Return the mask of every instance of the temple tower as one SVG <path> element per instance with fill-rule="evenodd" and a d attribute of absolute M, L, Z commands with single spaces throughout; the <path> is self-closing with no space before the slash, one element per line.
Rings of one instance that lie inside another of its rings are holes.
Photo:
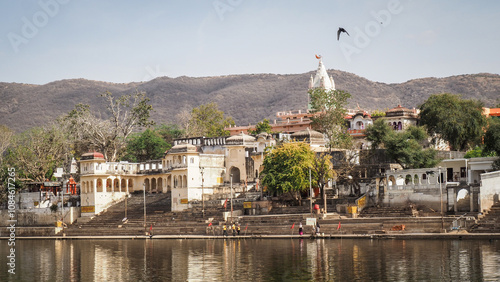
<path fill-rule="evenodd" d="M 317 55 L 316 54 L 316 58 L 320 61 L 318 66 L 317 71 L 314 77 L 311 75 L 309 83 L 309 89 L 320 88 L 322 88 L 326 90 L 331 91 L 335 90 L 335 84 L 332 76 L 328 76 L 327 70 L 322 62 L 322 57 Z M 312 109 L 309 101 L 308 104 L 308 109 Z M 310 98 L 308 96 L 309 100 L 310 102 Z"/>

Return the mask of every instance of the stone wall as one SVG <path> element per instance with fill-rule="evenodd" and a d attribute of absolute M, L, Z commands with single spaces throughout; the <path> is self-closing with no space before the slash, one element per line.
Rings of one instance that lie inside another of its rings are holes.
<path fill-rule="evenodd" d="M 17 219 L 16 226 L 56 226 L 56 222 L 62 218 L 62 212 L 60 206 L 57 212 L 53 212 L 48 208 L 15 209 L 16 221 Z M 63 211 L 64 211 L 64 221 L 66 224 L 70 224 L 74 222 L 80 215 L 80 207 L 65 207 Z M 0 226 L 7 226 L 12 222 L 7 222 L 10 220 L 8 210 L 0 210 Z"/>
<path fill-rule="evenodd" d="M 489 210 L 494 203 L 499 201 L 500 193 L 500 171 L 494 171 L 496 172 L 485 173 L 481 174 L 480 198 L 480 210 L 483 212 Z"/>

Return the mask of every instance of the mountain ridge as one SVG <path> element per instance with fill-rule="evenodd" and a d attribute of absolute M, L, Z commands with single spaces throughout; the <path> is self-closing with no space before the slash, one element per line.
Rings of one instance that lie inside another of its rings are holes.
<path fill-rule="evenodd" d="M 196 77 L 181 76 L 176 78 L 166 77 L 159 77 L 146 82 L 117 83 L 89 80 L 81 78 L 60 80 L 41 85 L 0 82 L 0 123 L 5 125 L 18 132 L 47 123 L 69 112 L 78 103 L 89 104 L 92 109 L 104 113 L 106 107 L 98 96 L 108 90 L 117 96 L 132 93 L 136 90 L 146 92 L 155 110 L 152 114 L 152 119 L 159 123 L 175 123 L 177 114 L 184 109 L 190 110 L 202 104 L 216 102 L 225 114 L 234 118 L 237 125 L 255 124 L 265 118 L 275 120 L 275 112 L 304 109 L 308 106 L 307 89 L 310 76 L 315 74 L 315 70 L 300 74 L 245 74 L 218 76 Z M 500 75 L 487 73 L 467 74 L 439 78 L 433 77 L 413 79 L 402 83 L 391 83 L 375 82 L 349 72 L 331 69 L 327 73 L 333 76 L 337 88 L 351 93 L 352 97 L 349 103 L 350 108 L 359 107 L 366 110 L 385 110 L 401 105 L 408 108 L 418 107 L 432 94 L 445 93 L 461 94 L 463 98 L 482 100 L 487 108 L 499 103 L 500 93 Z"/>

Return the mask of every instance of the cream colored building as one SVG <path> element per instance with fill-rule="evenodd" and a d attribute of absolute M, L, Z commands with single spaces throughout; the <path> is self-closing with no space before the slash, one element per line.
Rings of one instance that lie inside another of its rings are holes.
<path fill-rule="evenodd" d="M 94 153 L 87 153 L 82 155 L 80 162 L 81 205 L 82 216 L 91 216 L 101 212 L 115 202 L 120 200 L 133 191 L 141 189 L 141 185 L 137 176 L 138 164 L 132 163 L 120 163 L 106 162 L 102 153 L 92 152 Z"/>
<path fill-rule="evenodd" d="M 260 134 L 257 138 L 243 134 L 230 137 L 207 138 L 202 137 L 181 139 L 175 140 L 174 147 L 167 151 L 163 159 L 149 161 L 142 163 L 114 162 L 106 162 L 102 153 L 95 152 L 83 154 L 79 163 L 80 171 L 82 216 L 92 216 L 101 212 L 113 204 L 124 199 L 129 194 L 135 191 L 145 191 L 149 193 L 164 193 L 171 192 L 172 211 L 180 211 L 190 208 L 192 204 L 202 200 L 202 196 L 206 197 L 215 193 L 215 188 L 231 182 L 235 185 L 253 186 L 258 178 L 265 148 L 274 143 L 272 136 L 267 134 Z"/>

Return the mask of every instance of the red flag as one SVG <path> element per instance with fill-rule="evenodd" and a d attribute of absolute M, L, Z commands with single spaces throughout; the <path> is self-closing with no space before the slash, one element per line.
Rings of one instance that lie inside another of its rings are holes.
<path fill-rule="evenodd" d="M 248 227 L 248 226 L 248 222 L 245 228 L 246 231 Z"/>
<path fill-rule="evenodd" d="M 295 229 L 294 228 L 295 223 L 294 222 L 291 228 L 291 229 Z"/>
<path fill-rule="evenodd" d="M 150 232 L 151 232 L 153 228 L 152 223 L 150 227 Z"/>
<path fill-rule="evenodd" d="M 212 222 L 210 222 L 208 226 L 208 227 L 212 226 Z"/>
<path fill-rule="evenodd" d="M 340 220 L 337 228 L 338 231 L 341 227 L 341 223 Z"/>
<path fill-rule="evenodd" d="M 227 207 L 227 203 L 228 199 L 226 198 L 224 205 L 223 205 L 225 209 Z"/>

